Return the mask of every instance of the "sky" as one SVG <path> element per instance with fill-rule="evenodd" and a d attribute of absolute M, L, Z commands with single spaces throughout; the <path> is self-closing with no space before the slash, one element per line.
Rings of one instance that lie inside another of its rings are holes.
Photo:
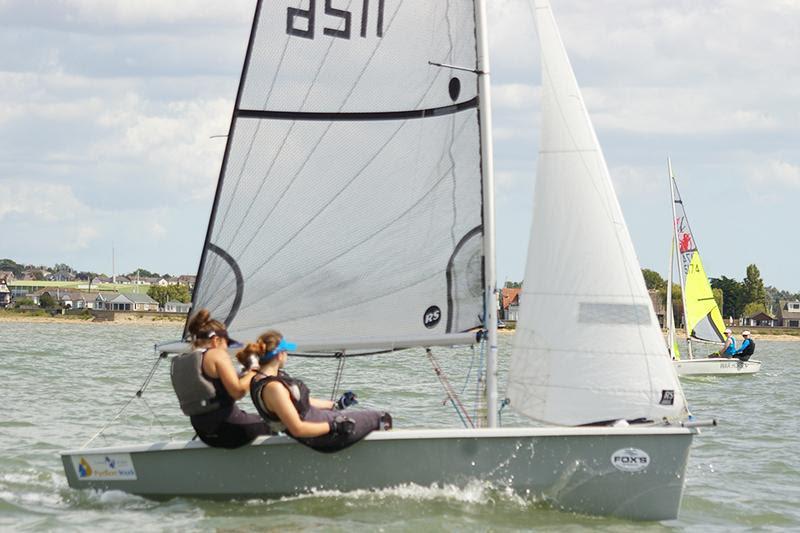
<path fill-rule="evenodd" d="M 69 263 L 75 269 L 111 273 L 113 246 L 117 273 L 143 268 L 172 275 L 196 273 L 224 148 L 229 124 L 255 3 L 247 0 L 0 0 L 0 257 L 33 264 Z M 671 2 L 652 0 L 553 0 L 553 9 L 607 161 L 641 265 L 666 275 L 669 251 L 671 217 L 666 162 L 670 156 L 691 225 L 708 274 L 743 279 L 748 264 L 757 263 L 766 284 L 799 292 L 800 180 L 800 0 L 678 0 Z M 539 141 L 539 51 L 528 0 L 488 0 L 496 186 L 498 284 L 523 279 Z"/>

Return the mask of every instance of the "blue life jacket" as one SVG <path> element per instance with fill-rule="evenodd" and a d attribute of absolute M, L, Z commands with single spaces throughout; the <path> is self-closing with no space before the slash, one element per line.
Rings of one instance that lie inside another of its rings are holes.
<path fill-rule="evenodd" d="M 731 342 L 727 349 L 723 352 L 727 355 L 732 356 L 736 353 L 736 345 L 735 338 L 731 335 L 729 338 Z"/>

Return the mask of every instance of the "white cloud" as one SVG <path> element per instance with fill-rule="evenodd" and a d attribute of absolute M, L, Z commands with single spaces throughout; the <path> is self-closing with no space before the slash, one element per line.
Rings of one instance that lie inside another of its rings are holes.
<path fill-rule="evenodd" d="M 93 241 L 98 237 L 99 233 L 97 229 L 93 226 L 84 225 L 76 227 L 76 233 L 74 241 L 75 248 L 80 250 L 89 248 Z"/>
<path fill-rule="evenodd" d="M 86 211 L 87 207 L 76 198 L 71 188 L 63 184 L 29 183 L 9 180 L 1 182 L 3 186 L 3 193 L 0 197 L 0 220 L 13 215 L 17 215 L 39 219 L 49 223 L 73 220 L 80 214 Z"/>
<path fill-rule="evenodd" d="M 780 192 L 774 189 L 800 189 L 800 166 L 792 164 L 786 161 L 777 159 L 771 159 L 761 165 L 752 167 L 750 171 L 750 175 L 757 187 L 763 190 L 765 187 L 775 193 Z"/>
<path fill-rule="evenodd" d="M 149 224 L 149 232 L 151 237 L 155 240 L 160 240 L 166 235 L 167 231 L 165 227 L 157 221 L 154 221 Z"/>

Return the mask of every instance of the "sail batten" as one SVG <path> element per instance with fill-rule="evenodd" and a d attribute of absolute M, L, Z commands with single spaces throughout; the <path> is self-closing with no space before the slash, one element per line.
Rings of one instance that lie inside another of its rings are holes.
<path fill-rule="evenodd" d="M 354 2 L 330 12 L 323 3 L 295 0 L 284 3 L 259 1 L 216 198 L 193 301 L 193 308 L 207 307 L 215 317 L 225 318 L 231 335 L 249 339 L 268 328 L 280 329 L 289 338 L 355 339 L 365 337 L 424 339 L 452 335 L 482 326 L 484 292 L 481 145 L 477 71 L 455 71 L 430 64 L 434 60 L 460 65 L 477 65 L 476 21 L 473 1 Z M 331 350 L 343 348 L 332 342 Z"/>
<path fill-rule="evenodd" d="M 581 425 L 613 420 L 679 418 L 686 414 L 685 400 L 667 352 L 601 149 L 547 0 L 535 0 L 535 16 L 542 52 L 542 133 L 535 187 L 532 228 L 511 363 L 508 393 L 513 409 L 538 421 L 562 425 Z"/>

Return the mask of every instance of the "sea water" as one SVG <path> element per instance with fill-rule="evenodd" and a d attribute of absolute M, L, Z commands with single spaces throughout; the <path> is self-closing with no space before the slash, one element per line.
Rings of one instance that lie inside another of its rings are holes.
<path fill-rule="evenodd" d="M 698 419 L 717 418 L 720 426 L 704 430 L 692 447 L 680 517 L 674 521 L 646 524 L 564 513 L 477 482 L 465 488 L 442 486 L 403 486 L 380 491 L 324 492 L 279 500 L 211 501 L 183 498 L 157 502 L 119 492 L 78 491 L 68 488 L 58 451 L 79 447 L 122 412 L 93 444 L 97 446 L 191 438 L 193 432 L 179 410 L 169 384 L 168 365 L 162 361 L 142 398 L 134 397 L 157 359 L 153 344 L 179 337 L 180 325 L 136 325 L 73 323 L 0 323 L 0 392 L 5 413 L 0 419 L 0 531 L 76 530 L 85 531 L 183 531 L 284 529 L 330 531 L 375 530 L 506 531 L 532 529 L 635 531 L 668 529 L 707 531 L 800 529 L 800 387 L 795 372 L 800 359 L 800 342 L 759 341 L 757 358 L 764 362 L 760 373 L 753 376 L 705 377 L 682 380 L 693 413 Z M 346 360 L 342 387 L 356 391 L 363 406 L 391 410 L 396 427 L 462 427 L 423 350 L 407 351 Z M 433 352 L 471 415 L 478 399 L 474 380 L 485 357 L 480 350 L 439 348 Z M 330 397 L 337 369 L 337 361 L 290 358 L 288 371 L 304 379 L 317 397 Z M 500 386 L 502 395 L 512 335 L 500 334 Z M 525 424 L 508 409 L 501 411 L 505 425 Z"/>

